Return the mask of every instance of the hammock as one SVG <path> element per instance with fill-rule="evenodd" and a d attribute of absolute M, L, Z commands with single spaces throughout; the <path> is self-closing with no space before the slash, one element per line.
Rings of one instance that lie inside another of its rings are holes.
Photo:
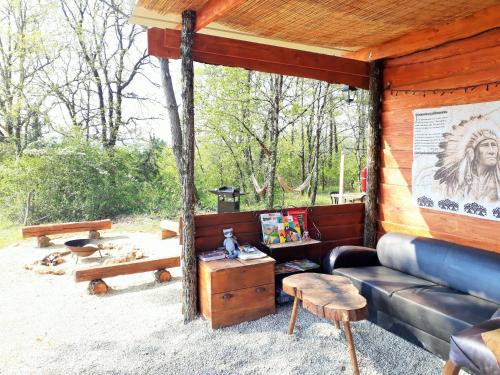
<path fill-rule="evenodd" d="M 301 192 L 308 187 L 311 181 L 312 176 L 311 172 L 307 178 L 306 178 L 302 184 L 295 188 L 290 187 L 285 180 L 285 179 L 278 175 L 278 179 L 279 183 L 284 191 L 288 192 L 292 192 L 299 193 Z"/>
<path fill-rule="evenodd" d="M 266 184 L 262 187 L 260 187 L 256 179 L 254 174 L 252 174 L 252 181 L 256 192 L 261 196 L 265 195 L 268 187 L 268 184 Z"/>

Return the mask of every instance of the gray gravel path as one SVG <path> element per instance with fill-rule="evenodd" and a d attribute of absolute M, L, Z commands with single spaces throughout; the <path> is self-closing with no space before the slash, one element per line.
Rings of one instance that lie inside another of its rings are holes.
<path fill-rule="evenodd" d="M 201 318 L 187 325 L 182 324 L 180 298 L 180 269 L 173 269 L 173 281 L 163 285 L 155 283 L 151 273 L 117 277 L 106 280 L 113 290 L 104 297 L 89 296 L 86 291 L 86 283 L 74 284 L 71 276 L 37 275 L 22 268 L 25 263 L 43 257 L 48 251 L 22 245 L 0 250 L 0 374 L 261 374 L 351 374 L 351 369 L 346 342 L 342 333 L 331 324 L 300 309 L 294 336 L 285 334 L 292 306 L 278 308 L 278 314 L 213 332 Z M 352 323 L 353 333 L 362 374 L 441 374 L 443 363 L 439 358 L 368 322 Z M 176 250 L 176 240 L 158 241 L 144 234 L 134 239 L 141 244 L 163 252 Z"/>

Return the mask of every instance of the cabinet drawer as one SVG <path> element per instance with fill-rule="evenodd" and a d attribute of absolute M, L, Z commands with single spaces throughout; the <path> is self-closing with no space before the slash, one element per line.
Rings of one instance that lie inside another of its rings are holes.
<path fill-rule="evenodd" d="M 212 317 L 215 315 L 222 315 L 233 312 L 236 310 L 241 310 L 250 311 L 261 308 L 274 306 L 274 296 L 275 292 L 274 283 L 267 284 L 238 290 L 229 291 L 224 293 L 215 294 L 211 296 L 211 307 Z"/>
<path fill-rule="evenodd" d="M 274 283 L 274 263 L 268 263 L 254 266 L 222 269 L 211 273 L 211 293 L 212 295 L 220 293 L 243 289 L 267 284 Z"/>

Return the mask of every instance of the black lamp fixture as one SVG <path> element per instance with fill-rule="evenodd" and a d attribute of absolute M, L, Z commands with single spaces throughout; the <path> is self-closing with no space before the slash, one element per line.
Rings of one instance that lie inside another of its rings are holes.
<path fill-rule="evenodd" d="M 357 91 L 357 88 L 353 86 L 348 85 L 344 85 L 342 89 L 342 91 L 345 97 L 347 104 L 349 104 L 355 100 L 355 96 L 354 92 Z"/>

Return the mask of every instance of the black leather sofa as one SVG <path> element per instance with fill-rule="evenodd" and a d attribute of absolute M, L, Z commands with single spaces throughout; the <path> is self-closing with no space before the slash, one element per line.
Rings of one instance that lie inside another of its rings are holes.
<path fill-rule="evenodd" d="M 348 277 L 368 301 L 369 319 L 373 322 L 438 355 L 444 359 L 448 359 L 450 344 L 450 336 L 492 318 L 500 307 L 500 254 L 437 240 L 397 233 L 387 233 L 380 238 L 376 249 L 356 246 L 343 246 L 333 249 L 323 262 L 323 272 Z"/>

